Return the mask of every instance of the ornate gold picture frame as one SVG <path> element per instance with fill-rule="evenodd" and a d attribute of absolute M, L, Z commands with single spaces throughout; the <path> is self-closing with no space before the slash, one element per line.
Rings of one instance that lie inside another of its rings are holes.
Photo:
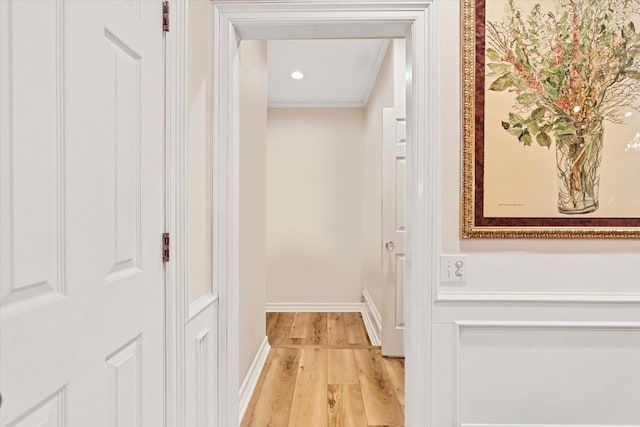
<path fill-rule="evenodd" d="M 640 239 L 640 14 L 640 0 L 461 0 L 461 54 L 463 121 L 463 182 L 461 234 L 463 238 Z"/>

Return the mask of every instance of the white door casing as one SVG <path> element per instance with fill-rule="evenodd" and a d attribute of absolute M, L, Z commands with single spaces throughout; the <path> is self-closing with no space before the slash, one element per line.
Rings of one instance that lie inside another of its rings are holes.
<path fill-rule="evenodd" d="M 195 168 L 202 172 L 211 166 L 206 162 L 217 157 L 215 146 L 208 152 L 206 132 L 201 126 L 206 120 L 207 89 L 200 90 L 195 98 L 190 92 L 190 82 L 193 75 L 189 58 L 190 4 L 194 0 L 171 0 L 170 5 L 170 30 L 166 35 L 167 57 L 166 79 L 167 107 L 167 175 L 166 228 L 172 236 L 172 260 L 167 265 L 166 305 L 167 309 L 167 354 L 167 425 L 178 427 L 211 427 L 226 424 L 220 423 L 218 374 L 219 370 L 219 297 L 216 292 L 215 259 L 220 253 L 213 247 L 213 260 L 208 260 L 200 253 L 190 256 L 193 251 L 192 238 L 198 231 L 193 222 L 194 215 L 202 225 L 202 234 L 210 232 L 208 221 L 217 229 L 218 225 L 217 212 L 208 206 L 203 209 L 204 189 L 207 185 L 215 185 L 217 179 L 205 173 L 194 173 Z M 190 297 L 191 280 L 201 280 L 203 271 L 209 266 L 214 277 L 212 286 L 206 286 L 209 290 L 196 299 Z M 200 13 L 212 3 L 198 1 L 194 13 Z M 195 236 L 206 246 L 206 238 Z M 200 274 L 194 274 L 194 266 Z M 193 199 L 202 196 L 203 200 Z M 203 70 L 199 69 L 201 79 Z"/>
<path fill-rule="evenodd" d="M 164 421 L 163 274 L 161 239 L 163 228 L 163 50 L 160 1 L 84 1 L 0 1 L 0 128 L 2 132 L 0 190 L 1 269 L 0 318 L 0 388 L 3 398 L 0 420 L 1 426 L 162 426 Z"/>
<path fill-rule="evenodd" d="M 213 211 L 212 207 L 213 189 L 212 167 L 213 163 L 211 101 L 212 87 L 212 40 L 213 8 L 210 1 L 188 0 L 186 4 L 187 42 L 186 75 L 187 81 L 184 87 L 189 88 L 185 95 L 188 123 L 184 144 L 179 144 L 181 162 L 177 169 L 184 186 L 185 193 L 178 208 L 184 211 L 179 238 L 182 242 L 178 269 L 185 271 L 181 276 L 185 281 L 178 286 L 188 291 L 187 317 L 184 326 L 184 356 L 185 390 L 184 427 L 215 427 L 219 425 L 218 390 L 218 310 L 219 300 L 213 281 Z"/>
<path fill-rule="evenodd" d="M 436 258 L 439 253 L 439 219 L 435 207 L 439 198 L 437 158 L 439 159 L 438 147 L 434 142 L 438 133 L 436 56 L 435 41 L 435 4 L 431 2 L 417 3 L 389 2 L 307 2 L 249 3 L 233 1 L 214 3 L 214 145 L 217 149 L 215 206 L 219 212 L 218 231 L 215 235 L 216 261 L 216 276 L 220 288 L 221 398 L 227 401 L 221 403 L 227 412 L 221 419 L 221 425 L 237 426 L 238 316 L 238 117 L 238 68 L 237 45 L 239 39 L 352 38 L 389 38 L 406 37 L 407 76 L 411 83 L 407 96 L 407 179 L 406 226 L 405 308 L 406 394 L 406 424 L 414 426 L 430 427 L 431 292 L 435 287 L 438 272 Z"/>
<path fill-rule="evenodd" d="M 214 4 L 214 33 L 213 124 L 214 154 L 216 161 L 214 165 L 214 207 L 217 217 L 214 223 L 215 283 L 220 297 L 219 324 L 220 338 L 219 369 L 219 426 L 235 426 L 239 424 L 239 392 L 240 386 L 238 362 L 239 358 L 239 267 L 239 129 L 239 113 L 240 65 L 239 50 L 241 38 L 236 31 L 230 30 L 228 17 Z M 233 71 L 228 81 L 220 68 L 223 64 L 228 67 L 226 71 Z M 234 143 L 230 144 L 227 137 L 232 135 Z M 220 135 L 228 136 L 221 139 Z"/>
<path fill-rule="evenodd" d="M 403 335 L 405 327 L 404 314 L 404 279 L 406 259 L 405 248 L 405 186 L 406 164 L 406 121 L 403 107 L 399 107 L 383 109 L 383 157 L 382 228 L 383 245 L 382 253 L 383 302 L 382 313 L 382 354 L 386 356 L 399 357 L 404 357 Z"/>

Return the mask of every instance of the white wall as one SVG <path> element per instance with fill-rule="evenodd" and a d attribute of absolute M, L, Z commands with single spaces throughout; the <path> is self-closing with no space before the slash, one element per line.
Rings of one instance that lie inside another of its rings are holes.
<path fill-rule="evenodd" d="M 640 300 L 640 241 L 558 240 L 461 240 L 459 236 L 461 153 L 459 1 L 437 2 L 439 51 L 438 70 L 441 83 L 439 96 L 440 138 L 442 186 L 440 207 L 442 252 L 446 254 L 464 253 L 468 256 L 468 281 L 466 285 L 440 286 L 438 296 L 446 296 L 454 301 L 435 303 L 433 309 L 433 426 L 483 424 L 489 427 L 522 425 L 559 426 L 586 424 L 595 426 L 640 425 L 640 306 L 639 302 L 613 303 L 606 299 Z M 501 297 L 508 300 L 526 299 L 530 301 L 500 301 Z M 480 298 L 491 298 L 494 302 L 481 302 Z M 592 302 L 570 302 L 589 298 Z M 538 302 L 547 298 L 552 302 Z"/>
<path fill-rule="evenodd" d="M 364 186 L 363 215 L 362 227 L 363 231 L 363 259 L 361 271 L 361 284 L 367 290 L 378 310 L 382 310 L 382 301 L 383 297 L 382 284 L 382 161 L 383 146 L 382 127 L 383 108 L 394 106 L 394 53 L 395 45 L 392 41 L 387 50 L 368 103 L 365 112 L 364 144 L 363 149 L 364 156 L 363 175 Z M 405 104 L 401 98 L 400 105 Z"/>
<path fill-rule="evenodd" d="M 361 292 L 360 280 L 362 235 L 362 172 L 364 109 L 269 109 L 268 129 L 267 208 L 267 302 L 272 303 L 303 303 L 358 302 Z"/>
<path fill-rule="evenodd" d="M 266 170 L 267 136 L 267 94 L 266 41 L 242 41 L 240 47 L 240 126 L 239 181 L 240 190 L 239 211 L 239 250 L 240 270 L 239 274 L 240 320 L 240 348 L 239 375 L 240 381 L 244 380 L 259 347 L 266 335 L 265 317 L 266 271 Z"/>

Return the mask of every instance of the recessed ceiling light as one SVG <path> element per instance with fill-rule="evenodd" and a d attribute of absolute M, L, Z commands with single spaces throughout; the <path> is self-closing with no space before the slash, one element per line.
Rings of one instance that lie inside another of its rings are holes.
<path fill-rule="evenodd" d="M 298 80 L 300 80 L 304 78 L 304 74 L 300 71 L 295 71 L 291 73 L 291 78 Z"/>

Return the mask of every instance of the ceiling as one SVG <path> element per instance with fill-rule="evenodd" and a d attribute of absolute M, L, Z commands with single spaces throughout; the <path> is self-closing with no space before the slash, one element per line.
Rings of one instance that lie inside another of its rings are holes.
<path fill-rule="evenodd" d="M 388 40 L 374 39 L 343 39 L 339 40 L 269 40 L 268 45 L 268 99 L 270 107 L 295 108 L 337 108 L 364 107 L 367 103 L 388 45 Z M 304 79 L 294 80 L 291 76 L 292 71 L 300 71 L 304 73 Z"/>

